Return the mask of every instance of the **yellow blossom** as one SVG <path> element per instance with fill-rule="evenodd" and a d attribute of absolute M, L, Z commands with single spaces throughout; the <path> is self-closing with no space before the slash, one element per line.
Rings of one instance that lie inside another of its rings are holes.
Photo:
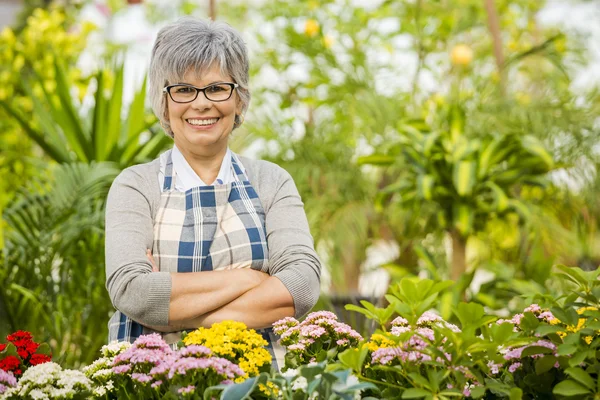
<path fill-rule="evenodd" d="M 305 23 L 304 31 L 307 36 L 312 37 L 316 36 L 318 34 L 319 30 L 319 25 L 317 21 L 313 19 L 308 19 Z"/>
<path fill-rule="evenodd" d="M 264 340 L 262 336 L 252 329 L 248 329 L 244 323 L 233 321 L 224 321 L 222 322 L 213 324 L 210 328 L 200 328 L 188 334 L 183 340 L 185 345 L 202 345 L 208 347 L 216 355 L 227 359 L 239 365 L 246 375 L 235 380 L 239 383 L 249 377 L 258 375 L 262 370 L 266 369 L 270 366 L 272 359 L 271 355 L 265 347 L 268 343 Z"/>
<path fill-rule="evenodd" d="M 452 50 L 450 55 L 452 64 L 462 66 L 466 66 L 472 62 L 473 56 L 473 50 L 468 46 L 464 44 L 457 44 Z"/>
<path fill-rule="evenodd" d="M 322 40 L 323 42 L 324 47 L 328 48 L 332 48 L 331 47 L 335 41 L 333 37 L 329 35 L 325 35 Z"/>

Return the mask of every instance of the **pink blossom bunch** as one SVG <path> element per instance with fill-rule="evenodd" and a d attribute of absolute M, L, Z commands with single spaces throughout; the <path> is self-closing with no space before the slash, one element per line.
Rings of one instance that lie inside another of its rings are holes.
<path fill-rule="evenodd" d="M 419 317 L 416 323 L 416 328 L 431 328 L 435 326 L 442 327 L 452 330 L 454 332 L 461 332 L 460 328 L 453 324 L 449 323 L 436 314 L 430 311 L 426 311 Z M 395 327 L 409 327 L 409 323 L 407 319 L 399 316 L 392 321 L 392 329 Z"/>
<path fill-rule="evenodd" d="M 416 362 L 418 363 L 432 360 L 432 358 L 428 355 L 416 350 L 405 350 L 400 347 L 391 347 L 389 348 L 381 348 L 374 351 L 371 359 L 373 364 L 389 365 L 394 363 L 394 361 L 407 362 Z"/>
<path fill-rule="evenodd" d="M 278 321 L 273 324 L 274 332 L 280 335 L 280 343 L 286 347 L 288 351 L 294 354 L 300 364 L 304 364 L 316 360 L 317 352 L 329 350 L 335 348 L 341 350 L 356 345 L 363 340 L 362 336 L 348 325 L 339 321 L 337 317 L 334 313 L 327 311 L 317 311 L 309 314 L 304 321 L 300 322 L 293 318 L 288 317 Z"/>
<path fill-rule="evenodd" d="M 113 361 L 113 372 L 117 374 L 139 373 L 146 374 L 154 367 L 158 365 L 174 352 L 171 349 L 158 333 L 140 336 L 133 344 L 133 345 L 122 353 L 116 356 Z"/>
<path fill-rule="evenodd" d="M 226 359 L 219 357 L 196 358 L 194 357 L 181 357 L 172 362 L 169 370 L 167 376 L 171 381 L 174 377 L 185 378 L 196 378 L 206 380 L 210 375 L 215 384 L 220 383 L 232 383 L 236 378 L 245 376 L 244 371 L 237 365 Z"/>
<path fill-rule="evenodd" d="M 112 371 L 121 376 L 119 383 L 128 390 L 135 390 L 144 395 L 149 391 L 167 392 L 171 386 L 179 387 L 179 393 L 185 396 L 192 394 L 196 390 L 202 389 L 199 385 L 205 388 L 217 384 L 231 384 L 235 379 L 245 376 L 244 371 L 237 365 L 223 358 L 213 356 L 209 348 L 199 345 L 192 345 L 173 351 L 165 341 L 157 334 L 152 334 L 139 337 L 129 349 L 114 357 Z"/>
<path fill-rule="evenodd" d="M 537 340 L 539 341 L 527 345 L 514 348 L 509 348 L 505 350 L 503 356 L 506 361 L 507 359 L 508 371 L 513 373 L 522 366 L 521 362 L 523 359 L 522 354 L 524 350 L 530 347 L 536 346 L 541 347 L 545 347 L 552 350 L 552 355 L 556 356 L 557 346 L 553 343 L 547 340 Z M 542 358 L 546 355 L 544 354 L 535 354 L 528 357 L 533 359 Z M 554 368 L 559 368 L 559 363 L 555 362 Z"/>
<path fill-rule="evenodd" d="M 15 377 L 12 372 L 0 369 L 0 395 L 1 395 L 6 392 L 9 388 L 14 387 L 17 385 L 17 381 Z"/>
<path fill-rule="evenodd" d="M 529 312 L 533 314 L 537 318 L 542 321 L 547 323 L 551 323 L 555 321 L 556 317 L 548 310 L 544 310 L 537 304 L 532 304 L 524 309 L 522 313 L 518 313 L 514 315 L 511 319 L 500 319 L 496 321 L 497 324 L 508 323 L 515 325 L 514 332 L 518 331 L 518 326 L 520 325 L 521 321 L 524 316 L 524 313 Z"/>

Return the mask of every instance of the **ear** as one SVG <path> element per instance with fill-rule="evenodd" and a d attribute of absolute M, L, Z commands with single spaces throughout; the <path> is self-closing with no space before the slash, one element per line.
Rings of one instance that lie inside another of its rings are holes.
<path fill-rule="evenodd" d="M 241 99 L 237 95 L 236 104 L 236 110 L 235 114 L 240 115 L 242 112 L 242 108 L 243 108 Z"/>

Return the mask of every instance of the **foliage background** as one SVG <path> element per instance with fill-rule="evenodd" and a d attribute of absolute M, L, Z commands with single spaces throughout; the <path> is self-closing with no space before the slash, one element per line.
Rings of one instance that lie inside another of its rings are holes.
<path fill-rule="evenodd" d="M 591 60 L 582 37 L 554 26 L 541 25 L 537 17 L 546 2 L 530 0 L 379 1 L 377 8 L 348 0 L 297 1 L 269 0 L 260 4 L 218 0 L 216 15 L 242 31 L 251 50 L 253 99 L 244 127 L 231 138 L 234 150 L 275 161 L 292 174 L 304 200 L 315 243 L 330 277 L 324 280 L 323 290 L 347 301 L 361 293 L 361 282 L 370 268 L 386 269 L 392 282 L 408 274 L 444 280 L 461 265 L 460 278 L 438 307 L 445 318 L 451 318 L 450 306 L 465 298 L 481 303 L 491 313 L 506 314 L 522 308 L 524 295 L 555 293 L 563 284 L 550 274 L 556 262 L 595 270 L 600 263 L 598 150 L 600 103 L 597 85 L 573 89 L 574 74 Z M 85 3 L 75 7 L 52 1 L 45 12 L 28 8 L 13 30 L 4 30 L 0 38 L 1 69 L 0 114 L 0 169 L 4 176 L 0 198 L 2 245 L 0 276 L 0 336 L 17 329 L 30 329 L 40 341 L 50 341 L 56 360 L 69 367 L 93 360 L 106 336 L 106 322 L 112 310 L 104 287 L 103 201 L 111 181 L 121 168 L 151 158 L 169 145 L 143 101 L 144 93 L 140 88 L 131 106 L 123 104 L 123 73 L 117 61 L 123 49 L 106 40 L 98 57 L 99 71 L 83 71 L 76 62 L 90 35 L 103 33 L 78 19 Z M 488 138 L 528 138 L 534 144 L 522 153 L 510 152 L 496 163 L 494 183 L 503 182 L 502 190 L 464 191 L 465 187 L 490 184 L 468 171 L 482 165 L 483 152 L 472 145 Z M 146 19 L 157 26 L 182 13 L 205 17 L 211 12 L 206 5 L 185 1 L 167 11 L 162 3 L 145 2 Z M 449 137 L 441 141 L 434 156 L 427 152 L 426 137 Z M 123 1 L 107 1 L 108 17 L 126 9 Z M 447 176 L 436 159 L 459 171 Z M 513 207 L 501 207 L 504 198 L 514 199 Z M 383 247 L 393 251 L 375 255 Z"/>

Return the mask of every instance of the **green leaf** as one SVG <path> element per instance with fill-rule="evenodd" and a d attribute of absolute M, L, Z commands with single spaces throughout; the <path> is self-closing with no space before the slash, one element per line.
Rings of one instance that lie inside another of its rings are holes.
<path fill-rule="evenodd" d="M 552 369 L 557 361 L 557 358 L 553 356 L 549 355 L 544 357 L 540 358 L 535 361 L 535 371 L 537 375 L 540 375 Z"/>
<path fill-rule="evenodd" d="M 462 236 L 468 236 L 472 231 L 474 218 L 474 214 L 472 211 L 470 206 L 466 204 L 453 204 L 453 224 Z"/>
<path fill-rule="evenodd" d="M 419 175 L 417 179 L 417 184 L 419 196 L 425 200 L 431 201 L 433 197 L 433 191 L 435 183 L 435 178 L 431 175 L 428 174 L 424 175 Z"/>
<path fill-rule="evenodd" d="M 523 350 L 521 354 L 521 358 L 522 358 L 534 355 L 543 354 L 549 354 L 553 352 L 553 350 L 546 347 L 540 346 L 530 346 Z"/>
<path fill-rule="evenodd" d="M 365 360 L 368 353 L 368 348 L 364 347 L 360 349 L 352 348 L 348 349 L 343 352 L 338 354 L 338 359 L 344 366 L 360 373 Z"/>
<path fill-rule="evenodd" d="M 590 390 L 586 388 L 578 383 L 572 380 L 566 380 L 561 382 L 554 387 L 552 392 L 555 394 L 570 397 L 575 396 L 579 396 L 584 395 L 590 393 Z"/>
<path fill-rule="evenodd" d="M 453 170 L 453 184 L 459 196 L 464 197 L 471 195 L 476 182 L 476 163 L 472 161 L 461 161 L 454 165 Z"/>
<path fill-rule="evenodd" d="M 358 165 L 368 165 L 385 166 L 389 166 L 395 162 L 396 158 L 391 156 L 380 154 L 371 154 L 373 155 L 359 157 L 357 161 Z"/>
<path fill-rule="evenodd" d="M 254 389 L 257 383 L 257 377 L 252 377 L 242 382 L 237 384 L 229 385 L 223 392 L 221 396 L 221 400 L 238 400 L 251 399 L 250 395 Z"/>
<path fill-rule="evenodd" d="M 523 395 L 522 390 L 519 388 L 513 387 L 515 388 L 511 388 L 509 396 L 509 400 L 521 400 Z"/>
<path fill-rule="evenodd" d="M 522 138 L 521 142 L 526 151 L 536 156 L 544 162 L 548 171 L 554 167 L 554 161 L 551 155 L 537 138 L 531 135 L 527 135 Z"/>
<path fill-rule="evenodd" d="M 486 390 L 485 386 L 479 385 L 471 388 L 470 393 L 471 391 L 471 397 L 475 399 L 477 399 L 483 397 L 485 394 Z"/>
<path fill-rule="evenodd" d="M 582 369 L 578 367 L 572 367 L 565 370 L 565 373 L 575 380 L 589 389 L 594 391 L 595 386 L 595 382 L 593 378 L 586 372 Z"/>
<path fill-rule="evenodd" d="M 431 392 L 428 391 L 423 389 L 415 388 L 410 388 L 405 390 L 402 394 L 402 399 L 416 399 L 425 397 L 431 395 Z"/>

